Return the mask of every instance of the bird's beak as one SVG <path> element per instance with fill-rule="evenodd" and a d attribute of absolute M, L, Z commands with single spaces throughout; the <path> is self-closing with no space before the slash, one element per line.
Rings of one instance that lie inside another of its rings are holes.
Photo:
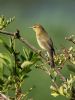
<path fill-rule="evenodd" d="M 34 28 L 32 27 L 27 27 L 30 28 Z"/>

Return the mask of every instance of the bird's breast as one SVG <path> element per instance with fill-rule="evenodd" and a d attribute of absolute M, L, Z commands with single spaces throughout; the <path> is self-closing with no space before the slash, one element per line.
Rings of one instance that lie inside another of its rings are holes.
<path fill-rule="evenodd" d="M 37 41 L 39 45 L 42 49 L 46 50 L 46 47 L 45 49 L 44 43 L 41 37 L 37 37 Z"/>

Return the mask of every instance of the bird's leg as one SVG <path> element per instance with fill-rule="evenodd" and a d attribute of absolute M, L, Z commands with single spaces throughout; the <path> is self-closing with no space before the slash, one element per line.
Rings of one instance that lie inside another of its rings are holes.
<path fill-rule="evenodd" d="M 46 51 L 44 50 L 38 50 L 38 54 L 40 55 L 44 53 Z"/>
<path fill-rule="evenodd" d="M 38 50 L 38 54 L 41 55 L 42 51 L 43 50 Z"/>

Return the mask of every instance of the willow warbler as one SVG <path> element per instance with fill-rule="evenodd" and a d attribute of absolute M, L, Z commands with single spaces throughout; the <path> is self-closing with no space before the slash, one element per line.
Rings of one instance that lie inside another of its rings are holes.
<path fill-rule="evenodd" d="M 48 34 L 45 30 L 42 25 L 38 24 L 36 24 L 31 27 L 35 32 L 36 34 L 36 38 L 38 43 L 41 48 L 47 51 L 50 58 L 50 62 L 51 68 L 54 68 L 55 67 L 54 60 L 53 55 L 54 57 L 55 51 L 53 45 L 52 39 L 50 38 L 49 38 Z"/>

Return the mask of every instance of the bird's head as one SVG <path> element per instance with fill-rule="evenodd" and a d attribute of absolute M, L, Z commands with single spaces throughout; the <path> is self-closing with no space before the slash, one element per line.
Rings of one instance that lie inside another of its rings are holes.
<path fill-rule="evenodd" d="M 43 25 L 38 24 L 36 24 L 31 27 L 29 28 L 32 28 L 36 33 L 40 33 L 45 30 L 44 29 L 42 26 Z"/>

